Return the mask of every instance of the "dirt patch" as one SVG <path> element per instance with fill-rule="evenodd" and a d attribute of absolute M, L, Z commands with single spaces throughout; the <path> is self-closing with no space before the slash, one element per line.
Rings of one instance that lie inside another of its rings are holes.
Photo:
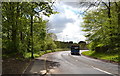
<path fill-rule="evenodd" d="M 26 67 L 30 64 L 31 60 L 29 59 L 23 59 L 19 60 L 21 59 L 10 58 L 8 59 L 4 59 L 2 63 L 2 74 L 22 74 Z"/>

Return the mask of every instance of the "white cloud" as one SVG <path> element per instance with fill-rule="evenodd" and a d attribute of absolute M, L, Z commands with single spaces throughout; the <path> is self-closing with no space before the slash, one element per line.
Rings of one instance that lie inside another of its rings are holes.
<path fill-rule="evenodd" d="M 52 15 L 50 20 L 49 23 L 50 23 L 52 28 L 56 30 L 51 31 L 54 33 L 60 33 L 66 28 L 66 24 L 69 23 L 73 23 L 74 21 L 74 19 L 66 17 L 66 15 L 62 13 L 60 14 Z"/>
<path fill-rule="evenodd" d="M 60 12 L 59 14 L 55 14 L 50 16 L 51 17 L 47 19 L 49 19 L 49 24 L 51 28 L 52 26 L 52 29 L 48 31 L 56 34 L 59 41 L 75 41 L 73 42 L 83 41 L 87 38 L 84 37 L 84 32 L 81 31 L 82 27 L 80 27 L 80 26 L 83 21 L 82 16 L 84 15 L 80 13 L 84 11 L 79 8 L 73 7 L 72 7 L 68 5 L 61 3 L 58 4 L 56 4 L 56 7 L 55 5 L 54 10 Z"/>

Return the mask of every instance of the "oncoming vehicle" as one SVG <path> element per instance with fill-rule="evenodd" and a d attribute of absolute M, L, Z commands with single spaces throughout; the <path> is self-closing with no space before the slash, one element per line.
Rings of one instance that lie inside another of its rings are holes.
<path fill-rule="evenodd" d="M 79 52 L 80 49 L 79 45 L 72 45 L 71 48 L 71 55 L 80 55 Z"/>

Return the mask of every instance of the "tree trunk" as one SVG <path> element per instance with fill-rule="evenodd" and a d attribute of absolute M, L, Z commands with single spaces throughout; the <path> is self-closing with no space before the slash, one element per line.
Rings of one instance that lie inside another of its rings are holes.
<path fill-rule="evenodd" d="M 30 28 L 31 32 L 30 36 L 31 34 L 31 58 L 34 58 L 33 53 L 34 55 L 33 48 L 33 16 L 31 14 L 31 30 Z"/>
<path fill-rule="evenodd" d="M 109 2 L 108 8 L 109 6 L 108 11 L 108 16 L 109 20 L 111 17 L 111 11 L 110 13 L 111 7 L 110 9 L 111 5 L 111 2 Z M 111 20 L 110 20 L 109 21 L 110 25 L 111 24 Z"/>
<path fill-rule="evenodd" d="M 12 38 L 12 45 L 11 49 L 12 47 L 11 51 L 17 51 L 17 43 L 16 45 L 17 39 L 17 35 L 16 37 L 17 33 L 17 30 L 16 23 L 17 25 L 16 21 L 15 12 L 14 14 L 15 10 L 15 4 L 11 2 L 10 5 L 11 5 L 10 10 L 11 8 L 11 15 L 12 15 L 10 19 L 10 20 L 12 27 L 12 36 L 11 34 Z"/>

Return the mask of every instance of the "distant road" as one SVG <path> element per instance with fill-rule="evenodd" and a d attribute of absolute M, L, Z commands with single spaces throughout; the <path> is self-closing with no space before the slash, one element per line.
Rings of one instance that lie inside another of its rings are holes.
<path fill-rule="evenodd" d="M 44 59 L 46 61 L 44 65 L 46 66 L 47 70 L 49 70 L 49 74 L 72 74 L 77 75 L 78 73 L 78 76 L 80 75 L 84 76 L 88 75 L 87 76 L 91 75 L 89 76 L 111 76 L 115 75 L 113 76 L 119 76 L 114 74 L 118 74 L 118 65 L 110 63 L 103 62 L 99 60 L 90 58 L 83 56 L 72 55 L 71 56 L 70 51 L 63 51 L 61 52 L 56 52 L 43 55 L 41 58 L 38 58 L 39 59 L 43 58 L 41 59 Z M 88 51 L 86 50 L 81 50 L 84 51 Z M 38 68 L 40 67 L 35 67 Z"/>

